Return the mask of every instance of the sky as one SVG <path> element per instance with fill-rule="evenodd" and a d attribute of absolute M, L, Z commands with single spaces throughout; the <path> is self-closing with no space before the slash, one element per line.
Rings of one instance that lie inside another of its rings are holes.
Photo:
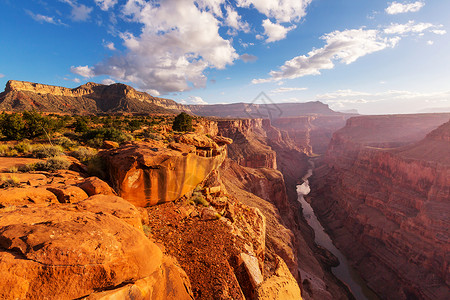
<path fill-rule="evenodd" d="M 339 111 L 354 109 L 363 114 L 410 113 L 429 111 L 450 111 L 450 0 L 393 1 L 371 0 L 170 0 L 0 0 L 0 90 L 10 79 L 27 81 L 73 88 L 88 82 L 108 83 L 121 82 L 153 95 L 171 99 L 184 104 L 210 104 L 243 102 L 256 103 L 263 91 L 273 103 L 320 101 Z"/>

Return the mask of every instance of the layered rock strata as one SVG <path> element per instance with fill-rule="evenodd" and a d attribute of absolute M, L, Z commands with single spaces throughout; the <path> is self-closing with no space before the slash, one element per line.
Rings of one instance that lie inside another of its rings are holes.
<path fill-rule="evenodd" d="M 120 195 L 137 206 L 144 207 L 175 200 L 191 191 L 209 175 L 213 170 L 217 169 L 226 157 L 226 142 L 219 145 L 211 139 L 205 136 L 194 134 L 186 134 L 178 138 L 179 142 L 166 145 L 156 142 L 149 143 L 141 142 L 134 142 L 123 145 L 119 148 L 110 150 L 103 153 L 113 185 Z"/>
<path fill-rule="evenodd" d="M 331 142 L 323 165 L 317 169 L 311 181 L 312 191 L 312 205 L 337 245 L 357 267 L 372 289 L 384 298 L 393 299 L 446 299 L 450 293 L 448 272 L 449 226 L 448 213 L 450 209 L 450 163 L 448 159 L 450 155 L 450 123 L 446 123 L 430 133 L 424 138 L 425 132 L 448 120 L 449 114 L 361 117 L 349 119 L 345 128 L 335 133 Z"/>
<path fill-rule="evenodd" d="M 345 289 L 341 287 L 332 274 L 326 270 L 328 266 L 325 257 L 321 256 L 321 251 L 315 248 L 313 235 L 305 220 L 301 218 L 301 209 L 298 203 L 295 188 L 297 181 L 306 173 L 307 165 L 307 156 L 297 148 L 287 134 L 272 127 L 269 120 L 253 119 L 245 120 L 222 120 L 218 122 L 219 134 L 233 138 L 234 142 L 229 148 L 229 159 L 222 165 L 221 172 L 226 188 L 247 205 L 259 208 L 267 218 L 267 247 L 271 249 L 284 260 L 292 273 L 302 286 L 302 296 L 306 299 L 347 299 L 351 297 Z M 270 157 L 274 162 L 267 165 Z M 275 158 L 271 157 L 275 151 Z M 274 169 L 275 164 L 279 170 Z M 255 153 L 261 154 L 256 157 Z"/>

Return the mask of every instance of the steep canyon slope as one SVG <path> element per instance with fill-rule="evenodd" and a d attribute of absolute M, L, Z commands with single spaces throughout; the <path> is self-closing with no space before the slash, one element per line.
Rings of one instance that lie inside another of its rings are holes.
<path fill-rule="evenodd" d="M 269 120 L 256 119 L 218 120 L 219 134 L 235 139 L 233 144 L 229 145 L 229 157 L 221 167 L 221 175 L 226 189 L 239 197 L 243 203 L 261 210 L 267 218 L 267 246 L 285 260 L 292 273 L 302 286 L 302 296 L 306 299 L 347 299 L 351 297 L 329 271 L 330 265 L 330 257 L 328 253 L 315 246 L 313 235 L 305 220 L 301 216 L 301 209 L 297 199 L 295 187 L 298 180 L 306 173 L 308 166 L 306 154 L 299 150 L 285 132 L 281 132 L 272 126 Z"/>
<path fill-rule="evenodd" d="M 424 114 L 418 115 L 366 116 L 348 119 L 346 126 L 334 134 L 323 162 L 319 164 L 310 182 L 312 188 L 311 203 L 322 222 L 329 231 L 334 241 L 353 263 L 368 283 L 378 294 L 387 299 L 447 299 L 450 294 L 449 261 L 448 255 L 450 247 L 448 234 L 450 205 L 450 165 L 448 159 L 450 155 L 450 131 L 449 114 Z"/>

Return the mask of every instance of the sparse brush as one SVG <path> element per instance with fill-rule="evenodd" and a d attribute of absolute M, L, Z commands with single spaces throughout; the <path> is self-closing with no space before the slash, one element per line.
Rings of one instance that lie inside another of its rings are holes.
<path fill-rule="evenodd" d="M 31 153 L 33 149 L 33 147 L 28 140 L 24 140 L 15 145 L 14 148 L 19 153 L 25 155 L 27 155 Z"/>
<path fill-rule="evenodd" d="M 16 176 L 12 175 L 8 178 L 7 178 L 3 176 L 0 177 L 0 188 L 16 187 L 20 186 L 20 182 L 18 178 Z"/>
<path fill-rule="evenodd" d="M 40 144 L 35 146 L 32 151 L 32 156 L 38 158 L 47 158 L 52 157 L 59 156 L 63 154 L 63 149 L 62 147 L 58 145 L 54 146 L 50 145 L 44 145 Z"/>
<path fill-rule="evenodd" d="M 97 154 L 97 150 L 91 148 L 85 147 L 80 147 L 69 153 L 69 155 L 76 158 L 82 162 L 85 162 L 89 160 Z"/>
<path fill-rule="evenodd" d="M 209 206 L 209 202 L 206 200 L 204 196 L 200 194 L 201 195 L 193 195 L 193 197 L 191 197 L 190 202 L 195 204 L 196 205 L 202 205 L 206 207 Z"/>
<path fill-rule="evenodd" d="M 27 172 L 35 171 L 36 169 L 36 164 L 34 163 L 30 163 L 32 164 L 28 164 L 19 166 L 18 171 L 26 173 Z"/>
<path fill-rule="evenodd" d="M 35 163 L 34 166 L 35 170 L 42 171 L 52 171 L 68 169 L 69 168 L 71 163 L 66 159 L 63 157 L 59 156 L 55 156 L 48 159 L 46 161 L 40 162 Z"/>
<path fill-rule="evenodd" d="M 18 172 L 18 168 L 15 166 L 11 167 L 8 169 L 9 174 L 10 173 L 17 173 Z"/>
<path fill-rule="evenodd" d="M 4 144 L 1 144 L 0 147 L 0 156 L 7 156 L 7 154 L 9 151 L 9 146 Z"/>
<path fill-rule="evenodd" d="M 61 136 L 54 142 L 58 145 L 62 146 L 63 148 L 68 150 L 72 148 L 77 145 L 77 143 L 69 138 L 64 136 Z"/>

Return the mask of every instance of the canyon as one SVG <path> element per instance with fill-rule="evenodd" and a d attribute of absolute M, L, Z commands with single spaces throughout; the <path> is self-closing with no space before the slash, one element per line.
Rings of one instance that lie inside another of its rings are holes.
<path fill-rule="evenodd" d="M 123 84 L 102 85 L 91 82 L 74 89 L 10 80 L 0 98 L 0 109 L 7 111 L 39 110 L 44 112 L 90 114 L 175 114 L 183 111 L 198 116 L 192 132 L 172 132 L 169 125 L 164 125 L 163 133 L 170 133 L 170 139 L 144 138 L 121 143 L 99 151 L 106 177 L 100 179 L 86 173 L 87 167 L 72 157 L 70 170 L 51 172 L 34 171 L 16 174 L 17 186 L 0 189 L 0 272 L 8 284 L 0 288 L 1 298 L 35 298 L 50 297 L 100 299 L 122 298 L 170 299 L 356 299 L 347 285 L 334 276 L 330 269 L 339 264 L 338 258 L 325 248 L 316 244 L 314 232 L 303 215 L 297 187 L 304 184 L 305 176 L 314 164 L 309 183 L 312 192 L 301 199 L 309 203 L 335 245 L 366 282 L 369 288 L 382 299 L 447 299 L 450 294 L 449 260 L 450 138 L 450 114 L 427 114 L 367 116 L 335 112 L 321 102 L 275 104 L 182 105 L 168 99 L 153 97 Z M 25 163 L 43 161 L 38 159 L 17 157 L 0 159 L 2 181 L 13 176 L 5 170 Z"/>
<path fill-rule="evenodd" d="M 309 201 L 335 243 L 359 271 L 370 287 L 382 297 L 388 299 L 446 299 L 449 294 L 448 262 L 449 239 L 448 234 L 449 222 L 448 217 L 450 200 L 449 187 L 449 114 L 439 114 L 427 115 L 366 116 L 349 119 L 345 127 L 335 132 L 324 158 L 318 162 L 315 174 L 310 180 L 312 191 Z"/>

